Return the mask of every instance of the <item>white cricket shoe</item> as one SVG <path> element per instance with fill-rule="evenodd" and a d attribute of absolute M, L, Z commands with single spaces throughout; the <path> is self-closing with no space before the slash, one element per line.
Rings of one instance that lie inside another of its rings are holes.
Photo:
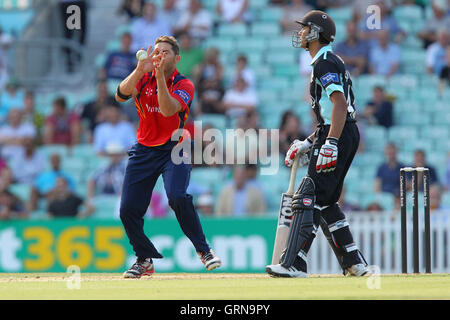
<path fill-rule="evenodd" d="M 346 275 L 349 276 L 355 276 L 359 277 L 364 276 L 370 274 L 370 272 L 366 265 L 361 263 L 362 264 L 357 264 L 347 268 L 347 272 Z"/>
<path fill-rule="evenodd" d="M 298 270 L 294 267 L 292 266 L 288 268 L 284 268 L 281 264 L 277 264 L 275 265 L 270 265 L 266 266 L 266 272 L 273 277 L 277 277 L 306 278 L 308 277 L 307 273 Z"/>
<path fill-rule="evenodd" d="M 205 266 L 208 271 L 210 271 L 217 268 L 221 266 L 221 262 L 220 258 L 216 256 L 212 249 L 208 252 L 197 252 L 197 254 L 201 261 Z"/>

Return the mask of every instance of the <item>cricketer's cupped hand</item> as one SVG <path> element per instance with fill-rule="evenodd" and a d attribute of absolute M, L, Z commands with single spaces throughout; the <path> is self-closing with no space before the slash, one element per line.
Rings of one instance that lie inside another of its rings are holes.
<path fill-rule="evenodd" d="M 316 164 L 316 172 L 318 173 L 322 172 L 324 173 L 333 171 L 336 168 L 338 155 L 338 139 L 334 138 L 327 138 L 325 144 L 323 144 L 320 150 L 318 158 Z"/>

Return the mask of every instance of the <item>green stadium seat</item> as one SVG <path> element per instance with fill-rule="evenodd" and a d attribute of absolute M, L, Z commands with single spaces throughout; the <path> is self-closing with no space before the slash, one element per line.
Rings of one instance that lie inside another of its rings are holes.
<path fill-rule="evenodd" d="M 394 209 L 394 196 L 390 193 L 367 193 L 362 199 L 362 205 L 363 209 L 366 209 L 370 204 L 374 202 L 379 204 L 382 208 L 385 211 L 389 211 Z"/>
<path fill-rule="evenodd" d="M 206 187 L 211 190 L 214 185 L 222 185 L 224 178 L 224 174 L 223 169 L 211 167 L 206 168 L 196 168 L 192 169 L 191 174 L 191 181 Z"/>
<path fill-rule="evenodd" d="M 278 101 L 280 97 L 278 92 L 271 90 L 263 89 L 261 89 L 257 91 L 258 96 L 260 101 Z"/>
<path fill-rule="evenodd" d="M 81 157 L 73 156 L 69 157 L 66 157 L 62 163 L 62 166 L 63 170 L 73 175 L 81 176 L 84 173 L 88 166 L 85 159 Z"/>
<path fill-rule="evenodd" d="M 435 113 L 433 116 L 433 124 L 436 125 L 446 125 L 448 126 L 450 122 L 450 110 L 446 110 L 448 111 L 444 113 Z"/>
<path fill-rule="evenodd" d="M 426 152 L 426 161 L 432 165 L 436 167 L 445 167 L 447 156 L 448 155 L 438 152 Z"/>
<path fill-rule="evenodd" d="M 248 32 L 247 27 L 245 24 L 241 23 L 237 23 L 235 24 L 223 24 L 219 25 L 217 32 L 220 37 L 242 37 L 246 36 Z"/>
<path fill-rule="evenodd" d="M 222 52 L 229 52 L 235 49 L 234 39 L 229 36 L 221 36 L 219 37 L 211 38 L 204 41 L 203 43 L 203 47 L 205 50 L 209 48 L 215 48 Z"/>
<path fill-rule="evenodd" d="M 240 38 L 235 41 L 235 46 L 237 50 L 238 51 L 242 51 L 240 50 L 247 51 L 257 50 L 261 51 L 267 48 L 267 42 L 265 38 L 263 37 L 247 37 L 245 38 Z"/>
<path fill-rule="evenodd" d="M 407 20 L 415 23 L 416 22 L 422 20 L 423 18 L 422 8 L 416 5 L 404 5 L 400 6 L 396 6 L 394 9 L 393 14 L 394 17 L 397 21 L 402 20 Z"/>
<path fill-rule="evenodd" d="M 283 16 L 283 11 L 281 7 L 268 7 L 259 11 L 258 20 L 264 22 L 268 22 L 279 23 L 281 20 Z"/>
<path fill-rule="evenodd" d="M 336 22 L 345 22 L 351 19 L 353 9 L 352 11 L 351 5 L 346 7 L 334 8 L 328 8 L 326 11 L 333 19 Z"/>
<path fill-rule="evenodd" d="M 204 114 L 196 118 L 197 121 L 202 121 L 203 125 L 203 126 L 210 125 L 220 130 L 227 128 L 227 119 L 225 115 L 215 114 Z"/>
<path fill-rule="evenodd" d="M 28 184 L 11 184 L 9 188 L 9 191 L 17 197 L 23 202 L 25 203 L 28 202 L 30 196 L 31 186 Z"/>
<path fill-rule="evenodd" d="M 34 10 L 30 9 L 24 10 L 16 10 L 11 6 L 7 6 L 8 10 L 0 10 L 0 26 L 3 32 L 11 34 L 12 33 L 16 33 L 19 37 L 27 27 L 32 20 L 35 14 Z M 8 2 L 4 2 L 3 4 L 8 4 Z"/>
<path fill-rule="evenodd" d="M 254 67 L 254 72 L 255 76 L 258 80 L 262 78 L 270 77 L 272 74 L 272 69 L 270 66 L 266 65 L 262 65 L 256 64 L 258 65 L 253 64 L 250 60 L 250 66 L 253 67 Z"/>
<path fill-rule="evenodd" d="M 390 89 L 392 88 L 395 92 L 394 88 L 403 87 L 411 89 L 415 89 L 419 86 L 419 82 L 418 78 L 414 75 L 396 74 L 398 75 L 393 75 L 388 81 L 387 87 Z"/>
<path fill-rule="evenodd" d="M 418 149 L 420 149 L 424 150 L 427 154 L 432 153 L 434 149 L 433 146 L 433 140 L 423 139 L 407 139 L 402 141 L 398 146 L 401 151 L 409 152 L 413 152 Z"/>
<path fill-rule="evenodd" d="M 281 27 L 278 23 L 262 22 L 254 22 L 251 27 L 251 35 L 254 36 L 267 36 L 265 37 L 277 36 L 281 34 Z"/>
<path fill-rule="evenodd" d="M 268 4 L 269 2 L 269 0 L 249 0 L 249 8 L 253 10 L 256 9 L 264 9 L 270 6 Z"/>
<path fill-rule="evenodd" d="M 281 36 L 274 37 L 270 37 L 268 40 L 268 49 L 271 50 L 279 50 L 282 48 L 284 53 L 284 51 L 295 52 L 299 55 L 298 51 L 294 50 L 296 49 L 292 47 L 292 38 L 291 36 L 279 35 Z"/>
<path fill-rule="evenodd" d="M 108 79 L 107 81 L 107 85 L 108 91 L 111 95 L 115 95 L 117 88 L 120 84 L 123 81 L 119 80 Z"/>
<path fill-rule="evenodd" d="M 416 139 L 418 135 L 418 131 L 416 127 L 412 126 L 394 126 L 389 129 L 388 136 L 388 140 L 391 141 L 396 142 L 400 140 L 412 139 Z"/>
<path fill-rule="evenodd" d="M 425 139 L 434 139 L 439 141 L 442 140 L 449 140 L 450 136 L 450 131 L 449 127 L 443 126 L 425 126 L 421 128 L 421 137 Z"/>
<path fill-rule="evenodd" d="M 259 82 L 259 89 L 276 90 L 282 90 L 286 89 L 290 87 L 290 84 L 288 80 L 284 77 L 273 77 L 270 79 L 261 79 Z"/>
<path fill-rule="evenodd" d="M 100 69 L 104 67 L 106 63 L 107 59 L 107 55 L 105 53 L 101 53 L 96 56 L 94 64 L 96 68 L 96 69 Z"/>
<path fill-rule="evenodd" d="M 63 159 L 67 156 L 68 150 L 67 152 L 67 147 L 64 145 L 43 145 L 38 148 L 39 152 L 46 158 L 50 157 L 52 154 L 56 153 L 60 155 L 63 161 L 65 160 Z"/>
<path fill-rule="evenodd" d="M 413 152 L 401 151 L 399 152 L 398 153 L 398 161 L 406 165 L 411 165 L 414 161 L 414 159 Z"/>
<path fill-rule="evenodd" d="M 447 191 L 443 193 L 441 199 L 441 205 L 444 207 L 448 207 L 446 208 L 450 207 L 450 191 Z"/>
<path fill-rule="evenodd" d="M 422 113 L 406 112 L 397 117 L 394 118 L 395 123 L 399 125 L 409 125 L 422 126 L 431 124 L 432 120 L 430 114 L 426 113 Z"/>
<path fill-rule="evenodd" d="M 294 51 L 280 52 L 276 52 L 272 51 L 267 53 L 266 58 L 267 62 L 273 66 L 281 65 L 285 65 L 289 66 L 293 69 L 298 70 L 298 68 L 296 67 L 292 67 L 297 65 L 298 56 Z"/>
<path fill-rule="evenodd" d="M 387 133 L 385 128 L 381 126 L 368 126 L 370 127 L 366 127 L 364 132 L 365 134 L 365 146 L 367 150 L 372 151 L 378 151 L 382 152 L 386 143 Z"/>
<path fill-rule="evenodd" d="M 121 42 L 118 40 L 114 39 L 109 41 L 108 42 L 106 46 L 106 50 L 107 52 L 111 52 L 120 51 L 121 46 Z"/>
<path fill-rule="evenodd" d="M 121 37 L 125 32 L 131 32 L 131 25 L 129 24 L 122 24 L 117 27 L 115 31 L 115 36 L 117 39 Z"/>
<path fill-rule="evenodd" d="M 101 196 L 95 196 L 94 201 L 95 211 L 92 217 L 94 218 L 103 219 L 112 219 L 116 217 L 116 213 L 119 203 L 119 197 L 115 196 L 103 195 Z"/>

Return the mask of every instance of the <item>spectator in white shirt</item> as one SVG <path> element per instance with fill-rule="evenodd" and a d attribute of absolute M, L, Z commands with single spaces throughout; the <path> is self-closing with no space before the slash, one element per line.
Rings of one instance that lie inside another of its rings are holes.
<path fill-rule="evenodd" d="M 200 1 L 198 0 L 190 0 L 189 10 L 184 13 L 181 17 L 175 29 L 175 33 L 188 32 L 193 39 L 196 44 L 199 44 L 203 40 L 211 35 L 211 31 L 213 24 L 212 17 L 208 10 L 204 9 Z"/>
<path fill-rule="evenodd" d="M 232 89 L 228 90 L 225 94 L 223 102 L 227 115 L 231 117 L 238 117 L 244 115 L 248 111 L 255 109 L 258 103 L 258 98 L 256 92 L 248 86 L 247 82 L 242 78 L 238 78 L 235 83 Z"/>
<path fill-rule="evenodd" d="M 12 157 L 11 166 L 13 177 L 15 183 L 32 184 L 39 174 L 45 170 L 46 166 L 46 159 L 37 151 L 36 151 L 33 138 L 28 137 L 23 139 L 23 149 Z"/>
<path fill-rule="evenodd" d="M 250 18 L 247 10 L 248 6 L 248 0 L 219 0 L 216 9 L 217 12 L 220 16 L 222 21 L 229 23 L 242 23 L 249 22 Z"/>
<path fill-rule="evenodd" d="M 146 2 L 143 8 L 143 17 L 136 20 L 132 23 L 131 27 L 132 37 L 133 37 L 132 50 L 136 52 L 137 51 L 143 48 L 148 48 L 149 45 L 153 45 L 156 39 L 161 36 L 166 35 L 172 35 L 171 28 L 169 22 L 161 18 L 157 13 L 157 9 L 154 3 Z"/>
<path fill-rule="evenodd" d="M 22 120 L 22 112 L 17 109 L 11 109 L 9 113 L 8 119 L 8 123 L 0 128 L 0 143 L 2 146 L 1 153 L 4 158 L 8 159 L 20 152 L 23 152 L 23 142 L 25 138 L 29 137 L 33 138 L 36 136 L 36 132 L 35 127 L 31 124 L 27 122 L 24 123 Z"/>
<path fill-rule="evenodd" d="M 106 155 L 106 149 L 110 147 L 112 144 L 120 146 L 122 149 L 127 150 L 136 140 L 136 131 L 131 123 L 125 121 L 121 121 L 121 113 L 119 107 L 111 102 L 106 108 L 105 113 L 106 122 L 98 125 L 94 131 L 94 148 L 99 155 Z"/>

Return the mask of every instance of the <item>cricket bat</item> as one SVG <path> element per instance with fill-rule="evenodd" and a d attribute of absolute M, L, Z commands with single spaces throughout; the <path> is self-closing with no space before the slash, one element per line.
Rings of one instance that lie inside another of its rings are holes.
<path fill-rule="evenodd" d="M 282 194 L 280 208 L 278 216 L 278 220 L 274 245 L 272 260 L 272 264 L 279 264 L 280 258 L 283 250 L 285 249 L 291 223 L 292 219 L 292 209 L 291 211 L 292 198 L 295 191 L 295 187 L 297 171 L 299 167 L 299 154 L 297 154 L 292 165 L 290 175 L 289 186 L 287 192 Z"/>

